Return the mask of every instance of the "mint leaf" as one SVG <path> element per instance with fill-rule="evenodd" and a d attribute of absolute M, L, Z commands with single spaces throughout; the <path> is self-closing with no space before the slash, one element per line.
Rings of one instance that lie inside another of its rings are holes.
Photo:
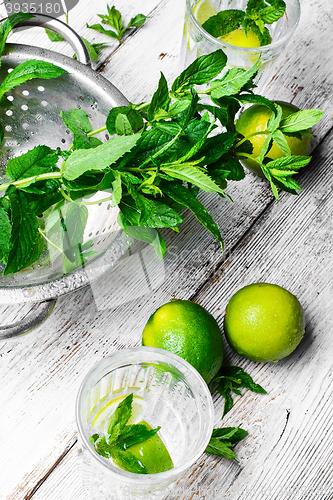
<path fill-rule="evenodd" d="M 7 211 L 0 206 L 0 261 L 2 264 L 6 264 L 8 256 L 10 250 L 10 246 L 11 226 L 9 217 Z"/>
<path fill-rule="evenodd" d="M 117 128 L 120 127 L 120 123 L 118 121 L 118 125 L 116 125 L 118 115 L 121 115 L 126 117 L 131 127 L 132 131 L 136 132 L 143 127 L 143 119 L 140 113 L 134 109 L 130 106 L 121 106 L 119 107 L 112 108 L 108 115 L 106 122 L 106 126 L 108 131 L 111 135 L 115 134 L 115 133 L 119 133 L 119 128 L 117 132 Z M 127 135 L 123 133 L 122 135 Z"/>
<path fill-rule="evenodd" d="M 169 176 L 188 182 L 197 186 L 204 191 L 212 193 L 217 192 L 223 194 L 223 190 L 205 173 L 200 169 L 190 165 L 182 164 L 177 164 L 175 165 L 161 166 L 161 171 L 165 172 Z"/>
<path fill-rule="evenodd" d="M 142 442 L 154 436 L 162 427 L 158 427 L 154 429 L 149 429 L 143 424 L 135 424 L 133 425 L 126 425 L 123 431 L 120 435 L 117 442 L 117 447 L 126 450 L 131 446 L 138 443 Z"/>
<path fill-rule="evenodd" d="M 171 99 L 169 95 L 168 85 L 165 77 L 162 72 L 159 81 L 158 88 L 153 96 L 147 112 L 148 121 L 152 121 L 157 113 L 160 109 L 167 110 L 170 103 Z"/>
<path fill-rule="evenodd" d="M 33 18 L 33 14 L 23 13 L 24 12 L 19 12 L 10 16 L 6 19 L 0 25 L 0 58 L 2 56 L 7 38 L 12 30 L 19 22 Z M 1 58 L 0 61 L 1 63 Z"/>
<path fill-rule="evenodd" d="M 285 9 L 285 4 L 284 7 L 277 8 L 272 6 L 268 6 L 261 10 L 260 15 L 260 19 L 266 24 L 271 24 L 277 21 L 284 15 Z"/>
<path fill-rule="evenodd" d="M 132 17 L 130 21 L 128 24 L 126 29 L 131 28 L 135 28 L 140 27 L 143 25 L 147 18 L 148 17 L 142 14 L 137 14 L 133 19 Z"/>
<path fill-rule="evenodd" d="M 132 413 L 132 409 L 133 393 L 130 393 L 125 399 L 120 402 L 110 420 L 106 437 L 106 440 L 109 445 L 117 441 L 118 438 L 130 418 Z"/>
<path fill-rule="evenodd" d="M 289 156 L 276 159 L 271 161 L 264 166 L 270 170 L 274 170 L 274 169 L 282 171 L 287 171 L 292 170 L 297 171 L 301 168 L 305 167 L 311 160 L 311 157 L 306 156 L 302 156 L 292 155 L 294 156 Z"/>
<path fill-rule="evenodd" d="M 80 176 L 87 171 L 98 170 L 102 170 L 115 162 L 127 152 L 131 150 L 135 145 L 140 137 L 140 134 L 137 134 L 129 136 L 122 136 L 113 138 L 93 149 L 83 150 L 75 150 L 65 163 L 64 177 L 69 180 L 73 180 Z"/>
<path fill-rule="evenodd" d="M 231 448 L 245 437 L 249 433 L 239 426 L 237 427 L 229 427 L 217 429 L 214 429 L 209 443 L 205 451 L 207 453 L 222 456 L 228 459 L 237 459 L 237 455 L 233 452 Z"/>
<path fill-rule="evenodd" d="M 62 37 L 62 36 L 55 32 L 48 29 L 45 29 L 45 31 L 47 35 L 51 42 L 61 42 L 66 40 Z"/>
<path fill-rule="evenodd" d="M 6 193 L 10 201 L 11 211 L 11 218 L 12 230 L 10 240 L 10 250 L 8 255 L 7 264 L 3 274 L 5 275 L 19 271 L 31 264 L 31 257 L 35 256 L 39 257 L 41 250 L 39 246 L 40 253 L 36 252 L 36 248 L 39 238 L 37 218 L 30 208 L 25 194 L 14 186 L 9 186 Z"/>
<path fill-rule="evenodd" d="M 92 29 L 108 36 L 114 38 L 118 39 L 118 36 L 116 32 L 112 30 L 106 30 L 101 24 L 97 24 L 91 25 L 89 26 L 86 22 L 86 27 L 90 29 Z"/>
<path fill-rule="evenodd" d="M 46 146 L 37 146 L 17 157 L 15 157 L 8 161 L 7 166 L 6 173 L 9 179 L 14 181 L 39 175 L 45 173 L 52 172 L 58 160 L 58 155 L 50 148 Z"/>
<path fill-rule="evenodd" d="M 88 218 L 88 208 L 84 205 L 73 202 L 68 205 L 63 223 L 62 222 L 63 236 L 63 251 L 70 262 L 76 262 L 80 255 L 82 248 L 84 232 Z"/>
<path fill-rule="evenodd" d="M 310 110 L 301 110 L 286 117 L 280 122 L 279 129 L 284 133 L 289 133 L 300 132 L 309 128 L 316 124 L 323 116 L 324 112 L 318 109 L 312 109 Z"/>
<path fill-rule="evenodd" d="M 172 199 L 176 202 L 189 208 L 193 212 L 196 217 L 214 236 L 221 244 L 223 249 L 223 240 L 218 227 L 211 216 L 208 211 L 201 203 L 192 193 L 190 190 L 181 185 L 177 184 L 171 185 L 165 181 L 163 181 L 159 184 L 162 190 L 168 197 Z"/>
<path fill-rule="evenodd" d="M 281 131 L 282 130 L 276 129 L 273 133 L 272 137 L 274 141 L 281 150 L 286 156 L 290 156 L 291 154 L 290 148 L 288 143 L 285 137 Z"/>
<path fill-rule="evenodd" d="M 31 79 L 36 78 L 53 79 L 68 73 L 67 71 L 53 64 L 46 61 L 32 59 L 19 64 L 15 67 L 12 72 L 7 75 L 2 82 L 0 88 L 0 99 L 4 93 L 21 84 Z"/>
<path fill-rule="evenodd" d="M 240 68 L 233 68 L 228 71 L 223 78 L 219 80 L 215 80 L 211 82 L 211 94 L 212 98 L 217 99 L 222 97 L 234 95 L 238 94 L 249 81 L 254 77 L 258 70 L 260 66 L 260 57 L 256 62 L 249 70 L 245 70 Z"/>
<path fill-rule="evenodd" d="M 230 410 L 233 404 L 231 393 L 232 392 L 238 395 L 242 395 L 239 389 L 240 387 L 246 388 L 256 393 L 267 393 L 260 385 L 255 383 L 249 374 L 246 373 L 242 368 L 234 366 L 223 366 L 220 370 L 217 376 L 213 381 L 211 388 L 216 381 L 218 384 L 218 392 L 225 398 L 225 402 L 223 416 Z"/>
<path fill-rule="evenodd" d="M 171 88 L 172 92 L 177 93 L 189 88 L 194 85 L 200 85 L 208 83 L 220 73 L 224 68 L 226 66 L 227 58 L 221 49 L 220 49 L 207 55 L 200 56 L 182 72 L 180 76 L 176 78 Z"/>
<path fill-rule="evenodd" d="M 184 219 L 174 209 L 165 204 L 155 200 L 153 200 L 154 207 L 154 211 L 147 221 L 148 227 L 152 228 L 175 227 L 182 223 Z"/>
<path fill-rule="evenodd" d="M 102 144 L 99 140 L 94 137 L 89 137 L 87 134 L 93 130 L 87 114 L 84 110 L 78 109 L 73 109 L 65 112 L 61 110 L 60 114 L 67 128 L 72 132 L 74 136 L 73 141 L 73 150 L 82 149 L 88 149 L 96 146 Z"/>
<path fill-rule="evenodd" d="M 134 238 L 147 243 L 153 245 L 156 253 L 159 258 L 162 259 L 166 251 L 166 246 L 164 241 L 162 237 L 159 232 L 155 229 L 151 227 L 132 225 L 127 222 L 127 218 L 121 211 L 118 218 L 118 224 L 122 227 L 124 231 Z"/>
<path fill-rule="evenodd" d="M 211 17 L 203 23 L 202 27 L 211 35 L 216 38 L 223 36 L 235 30 L 240 27 L 241 23 L 245 16 L 245 12 L 242 11 L 242 10 L 231 9 L 227 10 L 223 10 L 219 12 L 215 15 Z"/>
<path fill-rule="evenodd" d="M 133 473 L 140 474 L 147 474 L 147 470 L 140 460 L 135 457 L 134 455 L 127 451 L 122 450 L 117 448 L 112 448 L 112 457 L 119 467 Z"/>

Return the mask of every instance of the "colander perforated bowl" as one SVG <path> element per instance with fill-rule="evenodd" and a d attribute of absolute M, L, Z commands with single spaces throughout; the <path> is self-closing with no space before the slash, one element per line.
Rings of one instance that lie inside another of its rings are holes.
<path fill-rule="evenodd" d="M 59 114 L 61 110 L 65 111 L 75 108 L 80 108 L 87 112 L 94 129 L 103 126 L 110 109 L 115 106 L 128 105 L 127 99 L 105 78 L 91 69 L 89 57 L 86 48 L 81 39 L 70 27 L 58 20 L 45 15 L 39 15 L 19 25 L 47 28 L 63 36 L 72 46 L 79 60 L 71 59 L 55 52 L 25 45 L 7 44 L 0 70 L 1 80 L 20 63 L 30 59 L 41 59 L 55 64 L 67 70 L 68 74 L 52 80 L 35 79 L 15 88 L 4 96 L 0 103 L 0 120 L 5 128 L 5 135 L 0 151 L 0 183 L 7 182 L 5 170 L 8 159 L 25 152 L 40 144 L 44 144 L 52 148 L 68 149 L 72 141 L 72 136 L 66 128 Z M 83 243 L 92 239 L 91 249 L 98 253 L 84 267 L 80 267 L 65 275 L 63 271 L 62 259 L 54 253 L 54 247 L 46 245 L 45 251 L 37 263 L 26 270 L 0 278 L 0 304 L 30 302 L 40 302 L 33 314 L 17 324 L 0 328 L 0 338 L 7 338 L 26 332 L 41 322 L 52 309 L 56 298 L 88 284 L 119 260 L 127 248 L 126 243 L 116 222 L 118 210 L 111 207 L 110 202 L 105 202 L 88 206 L 89 215 L 85 230 Z M 89 202 L 105 198 L 105 193 L 97 193 Z M 103 141 L 107 138 L 105 132 L 98 137 Z"/>

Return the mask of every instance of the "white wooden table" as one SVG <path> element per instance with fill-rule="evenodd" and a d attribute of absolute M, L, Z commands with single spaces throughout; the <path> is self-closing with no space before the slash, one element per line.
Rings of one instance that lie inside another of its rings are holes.
<path fill-rule="evenodd" d="M 164 235 L 169 249 L 163 263 L 162 281 L 141 294 L 124 296 L 120 304 L 104 306 L 98 301 L 95 289 L 87 288 L 59 299 L 51 317 L 37 329 L 25 336 L 0 343 L 1 405 L 0 498 L 8 500 L 81 500 L 86 498 L 79 476 L 74 411 L 75 399 L 80 384 L 88 369 L 104 356 L 118 349 L 140 344 L 142 330 L 151 313 L 173 296 L 196 301 L 208 309 L 222 326 L 224 309 L 232 294 L 243 285 L 258 281 L 277 283 L 297 295 L 305 310 L 307 327 L 304 340 L 292 355 L 276 364 L 261 364 L 242 359 L 226 346 L 226 362 L 241 366 L 268 391 L 267 396 L 247 392 L 235 399 L 234 407 L 221 423 L 224 399 L 214 394 L 216 418 L 215 426 L 243 424 L 250 434 L 236 447 L 239 463 L 204 454 L 168 496 L 168 500 L 265 499 L 333 500 L 333 399 L 332 394 L 333 269 L 332 124 L 333 57 L 332 0 L 302 0 L 301 22 L 291 42 L 277 62 L 266 90 L 267 97 L 291 102 L 302 108 L 319 108 L 325 111 L 324 117 L 315 129 L 316 137 L 312 163 L 298 178 L 303 190 L 297 198 L 284 192 L 278 202 L 274 200 L 267 183 L 250 174 L 240 183 L 230 184 L 229 191 L 235 204 L 208 194 L 202 198 L 220 227 L 227 248 L 223 255 L 217 241 L 187 212 L 180 235 L 166 230 Z M 180 72 L 178 60 L 182 33 L 184 0 L 117 0 L 116 6 L 127 19 L 140 12 L 149 16 L 145 25 L 128 36 L 120 47 L 114 41 L 101 55 L 97 68 L 122 91 L 131 102 L 140 102 L 149 99 L 156 88 L 161 70 L 170 81 Z M 106 11 L 106 3 L 81 0 L 68 16 L 71 26 L 91 41 L 104 41 L 105 37 L 86 28 L 85 23 L 97 23 L 97 14 Z M 44 33 L 34 29 L 13 35 L 11 40 L 43 46 L 72 55 L 71 49 L 62 44 L 51 44 Z M 13 319 L 16 313 L 12 307 L 1 307 L 2 323 Z"/>

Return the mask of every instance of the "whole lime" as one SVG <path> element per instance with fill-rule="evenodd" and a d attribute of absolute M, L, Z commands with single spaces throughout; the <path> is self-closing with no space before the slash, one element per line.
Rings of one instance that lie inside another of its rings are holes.
<path fill-rule="evenodd" d="M 226 337 L 231 347 L 242 356 L 251 360 L 264 362 L 277 361 L 291 354 L 299 344 L 305 332 L 305 321 L 303 308 L 297 298 L 287 290 L 275 284 L 263 283 L 256 283 L 243 287 L 234 294 L 227 305 L 224 318 L 224 329 Z"/>
<path fill-rule="evenodd" d="M 198 304 L 187 300 L 174 300 L 163 305 L 154 312 L 150 317 L 142 333 L 142 345 L 160 348 L 170 351 L 181 357 L 190 363 L 202 376 L 207 384 L 216 376 L 222 364 L 223 358 L 223 343 L 221 331 L 215 318 L 204 308 Z"/>
<path fill-rule="evenodd" d="M 236 130 L 245 137 L 258 132 L 266 131 L 268 121 L 273 113 L 266 105 L 255 104 L 245 109 L 236 122 Z M 302 140 L 294 136 L 283 134 L 289 146 L 292 155 L 300 155 L 309 156 L 311 149 L 311 137 L 307 135 L 302 135 Z M 251 143 L 253 147 L 252 155 L 258 156 L 267 137 L 266 133 L 265 134 L 254 135 L 248 139 Z M 242 158 L 241 161 L 244 166 L 254 173 L 262 177 L 264 176 L 259 163 L 249 158 Z M 282 107 L 282 116 L 281 120 L 293 113 L 299 111 L 299 108 L 289 103 L 281 101 L 274 102 Z M 272 146 L 264 156 L 273 160 L 285 156 L 274 140 Z"/>

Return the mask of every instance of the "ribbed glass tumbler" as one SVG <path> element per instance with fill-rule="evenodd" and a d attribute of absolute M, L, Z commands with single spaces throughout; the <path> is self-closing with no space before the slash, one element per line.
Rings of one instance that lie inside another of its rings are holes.
<path fill-rule="evenodd" d="M 165 350 L 149 347 L 140 347 L 121 350 L 105 358 L 92 368 L 83 381 L 77 398 L 76 415 L 79 438 L 79 451 L 81 459 L 83 484 L 91 499 L 108 500 L 121 500 L 139 498 L 146 500 L 163 498 L 172 486 L 182 475 L 203 453 L 211 437 L 214 419 L 214 409 L 209 389 L 200 375 L 191 365 L 181 358 Z M 151 427 L 161 426 L 159 434 L 172 459 L 174 467 L 170 470 L 154 474 L 136 474 L 120 469 L 114 465 L 111 460 L 99 455 L 88 440 L 96 431 L 92 425 L 93 420 L 103 407 L 114 399 L 134 393 L 135 401 L 142 401 L 140 419 L 148 422 Z"/>

